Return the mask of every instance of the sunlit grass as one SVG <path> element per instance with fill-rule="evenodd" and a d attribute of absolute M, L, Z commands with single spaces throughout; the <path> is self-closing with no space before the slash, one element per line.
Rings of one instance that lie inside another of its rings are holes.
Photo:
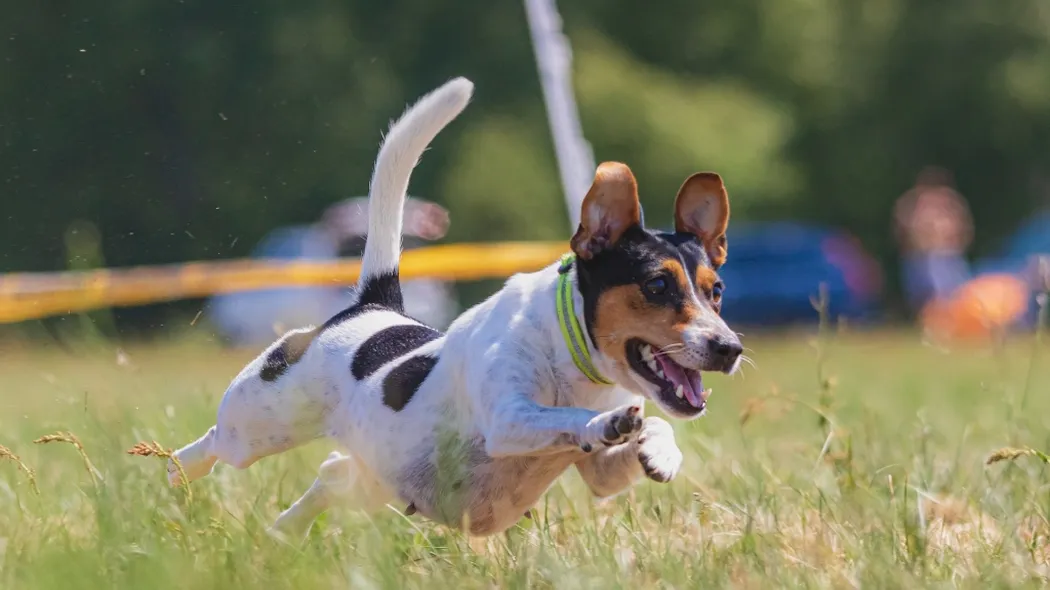
<path fill-rule="evenodd" d="M 243 472 L 223 466 L 188 489 L 168 487 L 163 454 L 199 436 L 213 421 L 221 391 L 254 351 L 227 351 L 200 340 L 124 348 L 9 348 L 0 357 L 0 588 L 476 588 L 921 587 L 943 584 L 977 588 L 1044 586 L 1050 573 L 1050 471 L 1044 452 L 1050 448 L 1050 352 L 1021 337 L 1001 347 L 947 351 L 927 346 L 914 334 L 838 333 L 830 326 L 822 339 L 810 334 L 744 338 L 757 365 L 732 378 L 710 378 L 715 391 L 707 418 L 674 425 L 687 462 L 681 475 L 670 486 L 646 483 L 606 503 L 593 503 L 575 472 L 562 477 L 528 518 L 505 535 L 473 540 L 395 508 L 373 515 L 335 510 L 320 521 L 302 548 L 271 541 L 264 531 L 280 511 L 308 487 L 330 444 L 318 443 L 262 462 Z"/>

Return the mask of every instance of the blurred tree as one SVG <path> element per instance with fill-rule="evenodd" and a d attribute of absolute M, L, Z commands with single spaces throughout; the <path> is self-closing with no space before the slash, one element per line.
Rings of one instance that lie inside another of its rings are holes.
<path fill-rule="evenodd" d="M 116 266 L 244 255 L 272 227 L 316 219 L 324 207 L 340 197 L 364 194 L 382 130 L 406 103 L 453 75 L 466 75 L 477 82 L 475 105 L 441 136 L 414 177 L 412 193 L 444 203 L 452 211 L 452 240 L 559 238 L 568 233 L 525 17 L 520 2 L 438 4 L 417 0 L 357 3 L 317 0 L 229 3 L 41 0 L 4 5 L 0 92 L 0 178 L 3 182 L 0 271 L 60 269 L 66 264 L 62 235 L 80 219 L 98 227 L 105 261 Z M 1050 136 L 1050 14 L 1045 0 L 960 1 L 948 5 L 934 0 L 740 0 L 730 3 L 666 0 L 657 7 L 634 0 L 561 2 L 576 58 L 575 73 L 584 127 L 598 159 L 623 159 L 637 171 L 650 224 L 666 224 L 675 189 L 695 169 L 717 169 L 728 179 L 737 219 L 788 217 L 841 225 L 854 232 L 888 264 L 896 260 L 888 228 L 892 203 L 925 164 L 952 169 L 975 214 L 978 252 L 985 252 L 1046 197 Z M 122 312 L 123 317 L 145 322 L 151 312 Z"/>

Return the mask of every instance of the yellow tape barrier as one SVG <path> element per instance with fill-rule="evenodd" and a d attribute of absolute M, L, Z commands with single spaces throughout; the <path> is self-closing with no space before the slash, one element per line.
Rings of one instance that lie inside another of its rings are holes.
<path fill-rule="evenodd" d="M 361 267 L 358 258 L 323 262 L 272 260 L 234 260 L 76 272 L 36 273 L 13 273 L 0 276 L 0 323 L 10 323 L 102 308 L 139 305 L 241 291 L 290 286 L 327 285 L 349 285 L 355 283 Z M 472 280 L 507 277 L 515 273 L 535 271 L 557 260 L 568 249 L 565 242 L 514 242 L 485 244 L 455 244 L 416 249 L 403 253 L 400 270 L 402 278 L 434 278 L 446 280 Z"/>

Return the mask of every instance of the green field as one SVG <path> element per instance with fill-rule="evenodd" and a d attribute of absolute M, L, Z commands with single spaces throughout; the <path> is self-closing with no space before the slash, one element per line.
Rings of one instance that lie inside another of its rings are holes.
<path fill-rule="evenodd" d="M 122 354 L 113 346 L 27 348 L 9 344 L 0 351 L 0 442 L 34 470 L 38 495 L 13 460 L 0 460 L 0 589 L 46 588 L 506 588 L 919 587 L 1042 587 L 1050 576 L 1050 468 L 1035 454 L 986 466 L 987 456 L 1004 445 L 1050 450 L 1050 351 L 1022 337 L 1004 346 L 948 351 L 924 345 L 915 334 L 845 333 L 817 340 L 807 335 L 744 338 L 757 365 L 732 378 L 712 376 L 714 391 L 707 418 L 675 425 L 686 459 L 684 471 L 670 486 L 644 482 L 629 493 L 601 504 L 593 502 L 575 472 L 564 475 L 537 508 L 535 517 L 504 534 L 478 541 L 399 512 L 402 505 L 369 517 L 346 510 L 332 512 L 314 528 L 306 545 L 294 548 L 271 541 L 263 532 L 279 511 L 307 488 L 329 446 L 323 442 L 264 461 L 243 472 L 222 466 L 186 491 L 167 487 L 163 461 L 125 454 L 136 441 L 155 440 L 165 447 L 179 447 L 211 426 L 222 390 L 254 351 L 229 351 L 203 341 L 132 347 Z M 62 430 L 76 434 L 97 476 L 72 444 L 33 444 L 33 439 Z"/>

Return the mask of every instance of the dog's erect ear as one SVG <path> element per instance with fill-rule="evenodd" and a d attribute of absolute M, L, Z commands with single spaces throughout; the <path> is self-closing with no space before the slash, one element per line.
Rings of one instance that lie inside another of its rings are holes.
<path fill-rule="evenodd" d="M 727 255 L 727 243 L 725 234 L 728 225 L 730 210 L 727 191 L 720 176 L 712 172 L 698 172 L 686 179 L 679 191 L 675 203 L 675 231 L 692 233 L 700 239 L 714 268 L 718 269 L 725 262 Z"/>
<path fill-rule="evenodd" d="M 627 165 L 616 162 L 604 162 L 598 166 L 593 183 L 582 204 L 579 228 L 570 243 L 572 249 L 580 259 L 588 260 L 602 250 L 615 244 L 629 227 L 640 224 L 640 207 L 636 179 Z"/>

